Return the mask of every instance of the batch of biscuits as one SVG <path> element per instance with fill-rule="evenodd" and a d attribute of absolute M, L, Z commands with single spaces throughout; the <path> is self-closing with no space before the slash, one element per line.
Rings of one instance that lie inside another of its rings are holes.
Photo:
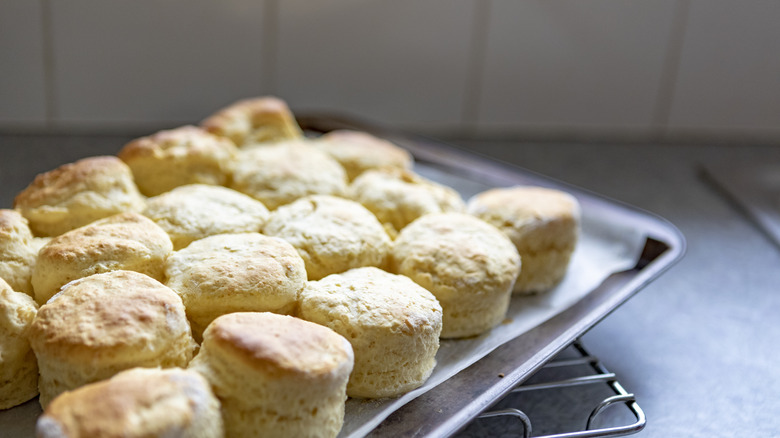
<path fill-rule="evenodd" d="M 206 118 L 201 124 L 162 131 L 124 144 L 117 156 L 88 157 L 41 174 L 15 198 L 13 209 L 0 210 L 0 409 L 10 409 L 38 396 L 43 412 L 36 421 L 38 437 L 255 437 L 335 437 L 343 426 L 346 398 L 394 398 L 424 384 L 434 368 L 440 340 L 480 336 L 504 321 L 512 294 L 546 293 L 563 279 L 578 237 L 580 214 L 576 199 L 565 192 L 537 187 L 494 188 L 465 201 L 455 190 L 415 174 L 413 159 L 405 149 L 364 132 L 340 130 L 313 137 L 305 137 L 285 102 L 270 96 L 239 101 Z"/>

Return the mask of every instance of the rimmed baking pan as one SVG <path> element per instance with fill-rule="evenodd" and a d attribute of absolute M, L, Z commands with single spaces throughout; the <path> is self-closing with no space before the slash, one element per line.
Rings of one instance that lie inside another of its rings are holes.
<path fill-rule="evenodd" d="M 532 297 L 513 301 L 509 322 L 494 329 L 487 335 L 465 340 L 443 341 L 434 373 L 424 387 L 400 398 L 371 401 L 349 400 L 342 437 L 451 436 L 526 379 L 551 358 L 680 259 L 685 250 L 685 240 L 678 230 L 664 219 L 636 208 L 535 173 L 433 140 L 404 134 L 350 119 L 316 115 L 300 117 L 299 122 L 306 131 L 322 133 L 337 129 L 359 129 L 387 139 L 409 150 L 416 160 L 415 170 L 424 176 L 455 188 L 466 198 L 488 188 L 519 185 L 537 185 L 560 189 L 575 195 L 580 202 L 583 214 L 582 251 L 579 259 L 586 263 L 568 274 L 563 286 L 545 298 Z M 28 430 L 41 412 L 36 399 L 0 414 L 0 430 L 8 431 L 11 425 Z M 592 269 L 602 274 L 583 282 L 578 273 Z M 571 283 L 582 289 L 578 294 L 566 294 Z M 599 263 L 603 258 L 611 263 L 606 267 Z"/>

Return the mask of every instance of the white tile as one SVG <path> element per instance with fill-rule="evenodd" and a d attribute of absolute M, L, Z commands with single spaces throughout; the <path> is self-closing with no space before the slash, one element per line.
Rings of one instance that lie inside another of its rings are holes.
<path fill-rule="evenodd" d="M 294 108 L 317 110 L 335 110 L 390 124 L 426 126 L 459 123 L 462 115 L 474 11 L 474 0 L 432 0 L 370 1 L 328 0 L 313 2 L 305 0 L 285 0 L 280 3 L 278 66 L 276 80 L 278 94 L 290 101 Z"/>
<path fill-rule="evenodd" d="M 722 0 L 693 0 L 691 5 L 680 64 L 679 75 L 671 113 L 670 126 L 675 128 L 759 131 L 770 130 L 780 135 L 780 26 L 780 2 L 772 1 L 733 2 Z"/>
<path fill-rule="evenodd" d="M 213 111 L 235 99 L 260 94 L 266 91 L 261 87 L 263 2 L 251 0 L 231 0 L 215 2 L 206 0 L 116 1 L 70 0 L 66 2 L 52 1 L 58 120 L 62 125 L 110 125 L 196 122 Z"/>
<path fill-rule="evenodd" d="M 43 125 L 46 118 L 43 53 L 43 40 L 40 2 L 29 0 L 3 0 L 0 4 L 0 125 L 12 127 L 22 125 Z"/>
<path fill-rule="evenodd" d="M 479 111 L 479 127 L 601 129 L 648 129 L 651 124 L 660 86 L 666 50 L 673 21 L 675 0 L 648 1 L 580 0 L 539 0 L 529 1 L 495 0 L 491 6 L 486 60 Z"/>

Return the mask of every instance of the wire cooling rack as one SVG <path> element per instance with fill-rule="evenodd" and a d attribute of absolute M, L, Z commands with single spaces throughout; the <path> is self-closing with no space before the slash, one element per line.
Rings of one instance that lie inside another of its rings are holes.
<path fill-rule="evenodd" d="M 489 411 L 483 413 L 465 429 L 455 436 L 460 438 L 490 436 L 500 437 L 575 438 L 608 437 L 631 435 L 640 431 L 646 426 L 646 418 L 634 395 L 626 391 L 618 381 L 616 375 L 605 368 L 599 359 L 590 354 L 578 339 L 554 359 L 549 362 L 525 383 L 515 388 Z"/>

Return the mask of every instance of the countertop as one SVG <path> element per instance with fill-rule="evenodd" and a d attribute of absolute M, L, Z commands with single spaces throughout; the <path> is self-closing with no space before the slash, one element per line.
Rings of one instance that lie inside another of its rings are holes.
<path fill-rule="evenodd" d="M 701 177 L 702 165 L 730 163 L 737 165 L 777 162 L 780 172 L 780 148 L 738 145 L 534 144 L 488 141 L 452 141 L 456 144 L 656 213 L 675 224 L 687 238 L 687 256 L 583 336 L 583 344 L 606 365 L 635 396 L 647 416 L 647 427 L 634 437 L 780 436 L 780 350 L 776 344 L 780 337 L 780 251 L 732 202 Z M 0 206 L 10 208 L 14 195 L 26 186 L 36 174 L 88 155 L 115 154 L 130 137 L 114 136 L 0 135 Z M 462 436 L 484 435 L 484 429 L 467 429 Z"/>

